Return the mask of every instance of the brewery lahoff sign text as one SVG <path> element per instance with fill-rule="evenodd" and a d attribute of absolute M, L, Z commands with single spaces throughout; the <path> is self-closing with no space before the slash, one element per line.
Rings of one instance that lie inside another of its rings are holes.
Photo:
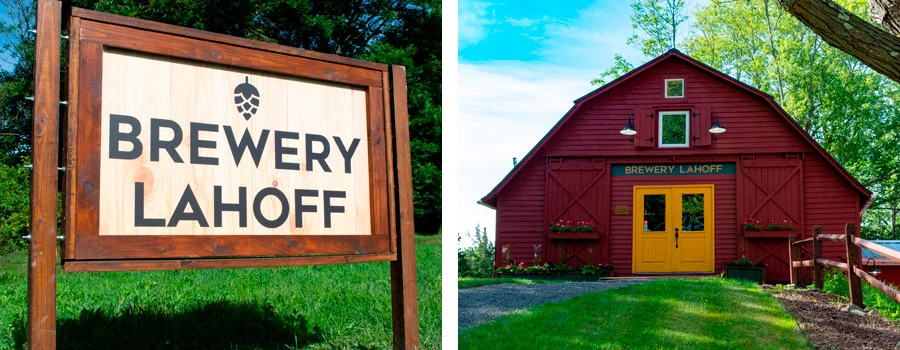
<path fill-rule="evenodd" d="M 101 183 L 101 192 L 122 191 L 120 196 L 100 196 L 101 234 L 252 234 L 370 234 L 368 176 L 368 153 L 364 91 L 254 74 L 253 79 L 241 72 L 174 62 L 155 62 L 134 54 L 104 53 L 104 64 L 114 76 L 105 81 L 111 92 L 102 108 L 101 175 L 108 174 L 122 181 Z M 147 75 L 168 77 L 148 84 L 159 84 L 148 90 Z M 122 71 L 138 66 L 147 67 L 132 75 Z M 213 84 L 197 84 L 198 77 L 212 78 Z"/>

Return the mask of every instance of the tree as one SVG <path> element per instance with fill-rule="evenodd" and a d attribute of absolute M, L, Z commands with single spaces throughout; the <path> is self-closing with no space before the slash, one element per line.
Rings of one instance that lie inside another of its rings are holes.
<path fill-rule="evenodd" d="M 204 1 L 182 0 L 100 0 L 72 0 L 73 6 L 285 45 L 322 52 L 392 64 L 401 64 L 407 67 L 415 216 L 417 231 L 424 233 L 437 233 L 441 220 L 441 162 L 440 158 L 441 124 L 441 2 L 436 0 L 353 0 L 331 1 L 297 0 L 212 0 Z M 19 36 L 7 43 L 15 61 L 15 68 L 0 75 L 0 163 L 21 164 L 30 152 L 31 106 L 23 97 L 32 95 L 33 49 L 28 36 Z M 19 28 L 34 28 L 33 0 L 0 0 L 8 3 L 23 4 L 22 9 L 30 9 L 31 13 L 13 17 L 0 30 L 7 37 L 17 34 Z"/>
<path fill-rule="evenodd" d="M 0 5 L 5 7 L 10 15 L 11 23 L 3 23 L 0 27 L 0 49 L 7 64 L 13 65 L 10 70 L 0 72 L 0 163 L 9 165 L 21 163 L 30 153 L 32 123 L 31 118 L 31 103 L 26 100 L 26 96 L 32 96 L 33 84 L 34 45 L 32 40 L 33 36 L 28 30 L 35 27 L 35 8 L 32 1 L 26 0 L 1 0 Z"/>
<path fill-rule="evenodd" d="M 636 1 L 631 5 L 633 12 L 631 19 L 633 29 L 641 31 L 626 39 L 626 43 L 642 52 L 645 56 L 654 57 L 676 47 L 677 33 L 678 27 L 689 18 L 682 14 L 686 3 L 682 0 L 644 0 Z M 613 67 L 602 73 L 600 77 L 590 81 L 594 85 L 601 85 L 618 77 L 633 69 L 633 65 L 619 54 L 615 54 Z"/>
<path fill-rule="evenodd" d="M 880 27 L 866 21 L 847 9 L 829 0 L 778 0 L 786 11 L 802 22 L 829 44 L 855 57 L 876 71 L 883 74 L 895 82 L 900 82 L 900 37 L 894 35 Z M 897 18 L 893 18 L 887 22 L 896 25 Z M 873 4 L 882 2 L 873 0 Z"/>
<path fill-rule="evenodd" d="M 639 49 L 647 56 L 657 56 L 676 46 L 677 30 L 679 25 L 689 18 L 682 14 L 685 6 L 684 0 L 645 0 L 632 3 L 633 13 L 631 17 L 633 29 L 641 29 L 642 35 L 634 34 L 626 40 L 628 44 Z"/>

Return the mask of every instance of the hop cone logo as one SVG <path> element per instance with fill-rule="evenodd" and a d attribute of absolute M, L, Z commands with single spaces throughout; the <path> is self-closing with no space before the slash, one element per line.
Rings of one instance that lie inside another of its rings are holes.
<path fill-rule="evenodd" d="M 238 112 L 242 114 L 245 120 L 249 120 L 257 111 L 260 101 L 260 93 L 256 87 L 249 83 L 249 77 L 245 76 L 245 82 L 238 85 L 237 86 L 234 91 L 234 99 Z"/>

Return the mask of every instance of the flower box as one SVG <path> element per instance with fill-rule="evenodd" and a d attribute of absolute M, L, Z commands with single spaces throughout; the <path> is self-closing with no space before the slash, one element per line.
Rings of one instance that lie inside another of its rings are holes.
<path fill-rule="evenodd" d="M 577 232 L 573 233 L 569 232 L 550 232 L 547 236 L 551 239 L 597 239 L 601 236 L 599 232 Z"/>
<path fill-rule="evenodd" d="M 745 280 L 759 284 L 765 283 L 766 279 L 766 267 L 757 267 L 735 266 L 724 265 L 726 277 L 734 279 Z"/>
<path fill-rule="evenodd" d="M 764 231 L 744 230 L 744 237 L 749 238 L 786 238 L 791 235 L 796 234 L 796 231 Z"/>

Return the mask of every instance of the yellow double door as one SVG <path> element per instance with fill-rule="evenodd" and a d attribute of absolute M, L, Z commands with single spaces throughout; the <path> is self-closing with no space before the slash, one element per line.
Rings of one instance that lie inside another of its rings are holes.
<path fill-rule="evenodd" d="M 713 199 L 714 187 L 710 185 L 646 186 L 634 186 L 633 235 L 633 273 L 663 273 L 714 272 L 714 226 Z"/>

